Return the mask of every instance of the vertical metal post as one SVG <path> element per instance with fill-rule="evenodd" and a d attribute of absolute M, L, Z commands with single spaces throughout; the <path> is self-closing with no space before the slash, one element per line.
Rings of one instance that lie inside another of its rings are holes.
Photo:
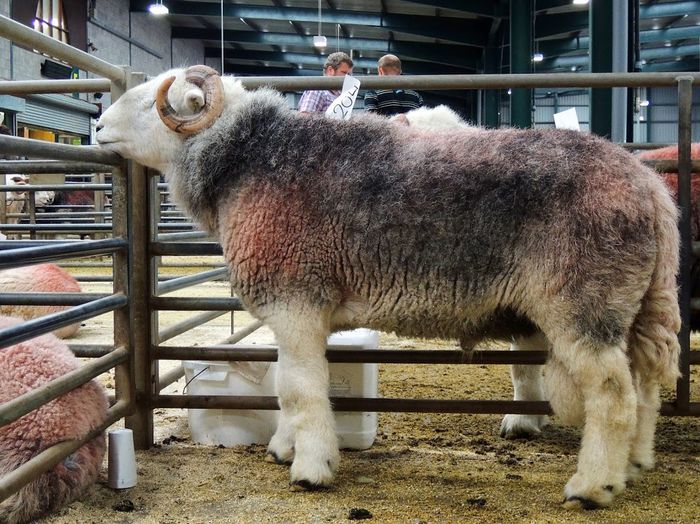
<path fill-rule="evenodd" d="M 510 5 L 510 63 L 511 73 L 532 73 L 533 35 L 533 19 L 534 15 L 533 0 L 511 0 Z M 514 127 L 527 128 L 532 127 L 532 89 L 526 88 L 512 88 L 510 102 L 510 125 Z"/>
<path fill-rule="evenodd" d="M 691 125 L 692 103 L 692 78 L 680 76 L 678 80 L 678 120 L 679 124 L 678 133 L 678 200 L 681 211 L 680 230 L 681 244 L 679 305 L 681 310 L 682 326 L 679 338 L 681 346 L 680 369 L 682 375 L 677 384 L 677 408 L 682 413 L 687 413 L 690 405 L 690 318 L 692 243 L 691 220 L 691 147 L 692 129 Z"/>
<path fill-rule="evenodd" d="M 478 124 L 490 128 L 495 128 L 499 127 L 499 118 L 500 102 L 499 95 L 500 91 L 495 89 L 480 90 L 484 92 L 483 101 L 484 106 L 483 113 L 483 120 Z M 498 57 L 499 49 L 495 46 L 487 46 L 484 52 L 485 72 L 488 74 L 495 74 L 499 73 L 498 68 Z"/>
<path fill-rule="evenodd" d="M 115 391 L 117 401 L 125 401 L 129 407 L 129 413 L 133 412 L 135 396 L 134 369 L 134 346 L 131 341 L 131 298 L 127 307 L 114 310 L 114 341 L 115 347 L 123 346 L 129 348 L 129 358 L 126 362 L 115 367 Z M 129 207 L 129 180 L 126 165 L 112 170 L 112 233 L 114 238 L 129 239 L 129 219 L 128 215 Z M 129 252 L 121 250 L 113 255 L 113 292 L 123 294 L 130 298 L 129 279 Z M 111 87 L 111 99 L 113 103 L 126 91 L 125 86 L 113 81 Z"/>
<path fill-rule="evenodd" d="M 102 190 L 96 190 L 94 193 L 94 211 L 99 214 L 96 214 L 94 220 L 96 224 L 100 224 L 105 222 L 104 217 L 101 213 L 104 212 L 104 204 L 105 192 Z M 95 179 L 96 183 L 101 184 L 105 184 L 105 178 L 104 173 L 97 173 Z M 106 237 L 106 235 L 99 233 L 95 233 L 94 236 L 97 239 Z"/>
<path fill-rule="evenodd" d="M 128 180 L 129 194 L 128 198 L 129 262 L 129 335 L 130 345 L 133 349 L 133 372 L 136 403 L 134 413 L 126 418 L 126 427 L 133 430 L 135 448 L 146 449 L 153 444 L 153 416 L 150 404 L 153 389 L 157 384 L 157 374 L 155 378 L 150 354 L 151 340 L 151 324 L 149 318 L 150 275 L 149 258 L 149 231 L 148 180 L 146 169 L 140 165 L 130 161 L 128 165 Z M 138 73 L 127 73 L 127 89 L 144 81 L 145 75 Z"/>
<path fill-rule="evenodd" d="M 36 216 L 36 191 L 27 191 L 26 198 L 27 208 L 29 219 L 29 223 L 33 225 L 37 225 Z M 36 239 L 37 236 L 36 229 L 31 229 L 29 236 L 31 240 Z"/>
<path fill-rule="evenodd" d="M 591 73 L 613 72 L 612 51 L 612 33 L 620 28 L 613 28 L 613 0 L 597 0 L 589 5 L 590 60 Z M 603 137 L 611 137 L 612 129 L 612 88 L 591 88 L 590 93 L 590 131 Z"/>

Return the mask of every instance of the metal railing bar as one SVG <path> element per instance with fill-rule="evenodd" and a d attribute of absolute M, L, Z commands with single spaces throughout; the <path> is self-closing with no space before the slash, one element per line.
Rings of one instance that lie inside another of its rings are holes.
<path fill-rule="evenodd" d="M 404 399 L 396 398 L 362 398 L 330 397 L 334 411 L 395 412 L 448 413 L 493 414 L 530 414 L 549 415 L 553 412 L 547 401 L 479 400 Z M 277 397 L 269 396 L 207 396 L 185 395 L 157 395 L 152 398 L 152 407 L 157 408 L 233 409 L 250 409 L 273 410 L 278 409 Z M 688 410 L 680 411 L 673 402 L 663 402 L 660 413 L 665 416 L 700 416 L 700 403 L 696 402 L 690 403 Z"/>
<path fill-rule="evenodd" d="M 107 354 L 81 366 L 80 368 L 73 370 L 34 389 L 0 405 L 0 427 L 5 426 L 56 398 L 83 385 L 106 371 L 127 360 L 129 356 L 128 348 L 120 347 Z"/>
<path fill-rule="evenodd" d="M 425 364 L 483 364 L 506 365 L 512 364 L 533 365 L 540 365 L 546 362 L 548 355 L 547 351 L 533 351 L 479 350 L 470 353 L 459 350 L 430 350 L 350 349 L 328 349 L 325 354 L 329 362 L 353 363 L 358 362 L 366 363 Z M 240 361 L 277 361 L 277 347 L 272 345 L 233 346 L 224 344 L 218 345 L 193 347 L 183 346 L 156 346 L 153 351 L 154 357 L 163 360 L 217 360 Z"/>
<path fill-rule="evenodd" d="M 679 166 L 678 160 L 642 160 L 642 163 L 652 168 L 656 171 L 662 173 L 678 173 Z M 700 160 L 691 160 L 690 164 L 692 172 L 700 172 Z"/>
<path fill-rule="evenodd" d="M 262 327 L 264 324 L 262 321 L 256 320 L 245 326 L 225 339 L 221 344 L 235 344 L 237 343 L 251 334 Z"/>
<path fill-rule="evenodd" d="M 124 69 L 107 62 L 67 44 L 61 42 L 13 20 L 5 16 L 0 16 L 0 34 L 16 44 L 31 50 L 35 49 L 85 70 L 99 75 L 124 85 L 126 78 L 126 73 Z"/>
<path fill-rule="evenodd" d="M 103 356 L 113 351 L 114 347 L 113 345 L 89 344 L 69 344 L 69 348 L 77 358 L 94 358 Z"/>
<path fill-rule="evenodd" d="M 191 329 L 223 315 L 227 313 L 227 311 L 214 311 L 200 314 L 167 327 L 158 333 L 158 343 L 162 343 L 183 333 Z"/>
<path fill-rule="evenodd" d="M 41 244 L 28 247 L 14 248 L 10 240 L 0 243 L 0 269 L 15 267 L 57 260 L 77 256 L 112 254 L 127 247 L 127 242 L 121 238 L 110 238 L 112 239 L 66 242 L 65 240 L 56 244 L 46 245 Z M 5 249 L 6 244 L 9 249 Z"/>
<path fill-rule="evenodd" d="M 22 224 L 2 225 L 2 230 L 10 232 L 23 232 L 27 231 L 48 232 L 79 232 L 83 233 L 92 232 L 100 232 L 111 231 L 113 225 L 109 224 L 96 224 L 92 223 L 88 224 L 54 223 L 38 223 L 36 224 Z M 62 218 L 58 214 L 57 219 Z"/>
<path fill-rule="evenodd" d="M 228 268 L 219 268 L 201 272 L 191 275 L 174 278 L 166 282 L 167 283 L 158 284 L 156 290 L 156 295 L 160 296 L 172 292 L 194 285 L 219 279 L 223 277 L 228 277 Z"/>
<path fill-rule="evenodd" d="M 62 80 L 24 80 L 0 81 L 0 95 L 21 95 L 34 94 L 57 93 L 95 93 L 99 92 L 104 93 L 110 91 L 110 81 L 106 79 L 64 79 Z"/>
<path fill-rule="evenodd" d="M 43 141 L 34 139 L 14 137 L 0 134 L 0 148 L 6 154 L 53 159 L 95 162 L 112 166 L 119 166 L 125 161 L 118 154 L 110 152 L 98 146 L 77 146 Z"/>
<path fill-rule="evenodd" d="M 648 150 L 657 149 L 670 146 L 676 144 L 662 143 L 651 143 L 627 142 L 629 143 L 624 143 L 618 144 L 626 149 L 635 150 Z"/>
<path fill-rule="evenodd" d="M 124 400 L 120 400 L 108 409 L 106 417 L 102 424 L 80 439 L 61 442 L 45 450 L 13 471 L 0 478 L 0 501 L 4 500 L 30 482 L 55 466 L 86 443 L 98 436 L 107 428 L 130 413 L 132 409 L 130 403 Z"/>
<path fill-rule="evenodd" d="M 480 400 L 397 399 L 393 398 L 363 398 L 331 397 L 331 402 L 335 411 L 396 412 L 433 412 L 456 413 L 501 414 L 551 414 L 552 412 L 548 402 L 542 401 Z M 152 406 L 159 408 L 234 409 L 250 409 L 273 410 L 279 409 L 276 396 L 233 396 L 179 395 L 157 395 L 152 398 Z"/>
<path fill-rule="evenodd" d="M 15 344 L 72 324 L 126 306 L 128 302 L 127 297 L 121 294 L 115 294 L 110 296 L 73 307 L 67 310 L 49 314 L 36 319 L 28 320 L 20 324 L 6 328 L 0 330 L 0 349 Z"/>
<path fill-rule="evenodd" d="M 165 373 L 158 378 L 158 391 L 161 391 L 184 376 L 185 372 L 184 367 L 181 365 Z"/>
<path fill-rule="evenodd" d="M 214 256 L 223 254 L 220 244 L 216 242 L 203 242 L 191 243 L 173 242 L 165 243 L 153 242 L 151 245 L 151 253 L 156 256 L 179 255 L 204 256 L 209 255 Z"/>
<path fill-rule="evenodd" d="M 112 190 L 112 184 L 84 183 L 67 183 L 65 184 L 29 184 L 20 186 L 19 189 L 24 192 L 52 191 L 55 190 L 92 190 L 96 191 L 103 190 Z M 18 186 L 16 185 L 0 185 L 0 191 L 18 191 Z M 70 207 L 77 207 L 69 204 L 66 205 Z M 76 147 L 88 147 L 86 146 L 73 146 Z"/>
<path fill-rule="evenodd" d="M 692 78 L 694 82 L 700 81 L 700 73 L 695 72 L 645 73 L 617 73 L 497 74 L 427 75 L 376 76 L 356 76 L 361 81 L 363 89 L 398 89 L 403 88 L 431 90 L 532 88 L 545 87 L 579 87 L 583 88 L 596 87 L 643 87 L 676 86 L 676 77 L 685 76 Z M 254 89 L 264 86 L 286 91 L 305 90 L 341 90 L 343 78 L 320 77 L 243 77 L 239 79 L 245 88 Z"/>
<path fill-rule="evenodd" d="M 111 296 L 111 294 L 101 293 L 9 293 L 3 293 L 0 289 L 0 304 L 7 305 L 49 305 L 53 306 L 62 305 L 66 305 L 71 306 L 83 304 L 96 300 Z"/>
<path fill-rule="evenodd" d="M 50 173 L 61 173 L 80 174 L 84 176 L 102 172 L 111 172 L 110 168 L 103 164 L 76 161 L 72 162 L 48 160 L 15 160 L 11 161 L 0 161 L 0 174 L 27 173 L 35 174 Z"/>
<path fill-rule="evenodd" d="M 191 232 L 183 232 L 175 233 L 159 234 L 156 238 L 158 242 L 192 239 L 204 239 L 212 237 L 209 233 L 202 231 L 193 231 Z"/>
<path fill-rule="evenodd" d="M 233 297 L 214 297 L 210 298 L 204 297 L 151 297 L 151 306 L 157 310 L 188 311 L 201 311 L 205 310 L 230 311 L 243 311 L 245 310 L 240 299 Z"/>

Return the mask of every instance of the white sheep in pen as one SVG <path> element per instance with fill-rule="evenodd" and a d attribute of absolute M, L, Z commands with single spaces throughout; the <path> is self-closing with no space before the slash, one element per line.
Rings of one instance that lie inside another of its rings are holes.
<path fill-rule="evenodd" d="M 204 66 L 169 71 L 129 91 L 101 116 L 96 137 L 102 146 L 164 172 L 178 201 L 209 231 L 219 236 L 230 270 L 232 284 L 251 313 L 271 326 L 279 343 L 278 390 L 281 413 L 278 428 L 269 445 L 269 456 L 282 463 L 291 463 L 291 482 L 306 489 L 330 485 L 340 459 L 328 391 L 328 368 L 324 353 L 329 332 L 362 326 L 411 336 L 457 338 L 466 350 L 483 338 L 542 338 L 550 349 L 549 382 L 554 385 L 551 401 L 555 411 L 585 422 L 577 470 L 565 487 L 566 506 L 588 508 L 609 504 L 630 477 L 653 464 L 653 440 L 660 383 L 677 379 L 679 313 L 676 295 L 678 260 L 677 208 L 657 176 L 624 150 L 600 138 L 566 130 L 494 130 L 436 133 L 390 123 L 371 114 L 345 122 L 312 116 L 305 118 L 288 109 L 282 96 L 268 89 L 248 92 L 237 81 Z"/>

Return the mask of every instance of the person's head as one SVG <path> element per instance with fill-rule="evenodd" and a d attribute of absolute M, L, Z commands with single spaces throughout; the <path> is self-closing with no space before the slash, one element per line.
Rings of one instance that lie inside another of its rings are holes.
<path fill-rule="evenodd" d="M 352 73 L 353 62 L 349 55 L 343 52 L 336 52 L 329 55 L 328 56 L 324 65 L 324 76 L 343 76 Z"/>
<path fill-rule="evenodd" d="M 400 59 L 396 56 L 392 54 L 388 54 L 383 56 L 379 59 L 377 64 L 378 68 L 378 72 L 380 76 L 386 75 L 391 76 L 400 75 L 402 70 L 401 67 L 401 63 Z"/>

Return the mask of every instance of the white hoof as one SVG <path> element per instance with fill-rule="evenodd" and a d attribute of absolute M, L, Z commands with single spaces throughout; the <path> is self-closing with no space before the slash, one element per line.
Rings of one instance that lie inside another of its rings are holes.
<path fill-rule="evenodd" d="M 548 424 L 548 417 L 544 415 L 517 415 L 509 414 L 504 416 L 501 425 L 500 436 L 507 439 L 526 438 L 531 438 L 540 434 L 542 429 Z"/>

